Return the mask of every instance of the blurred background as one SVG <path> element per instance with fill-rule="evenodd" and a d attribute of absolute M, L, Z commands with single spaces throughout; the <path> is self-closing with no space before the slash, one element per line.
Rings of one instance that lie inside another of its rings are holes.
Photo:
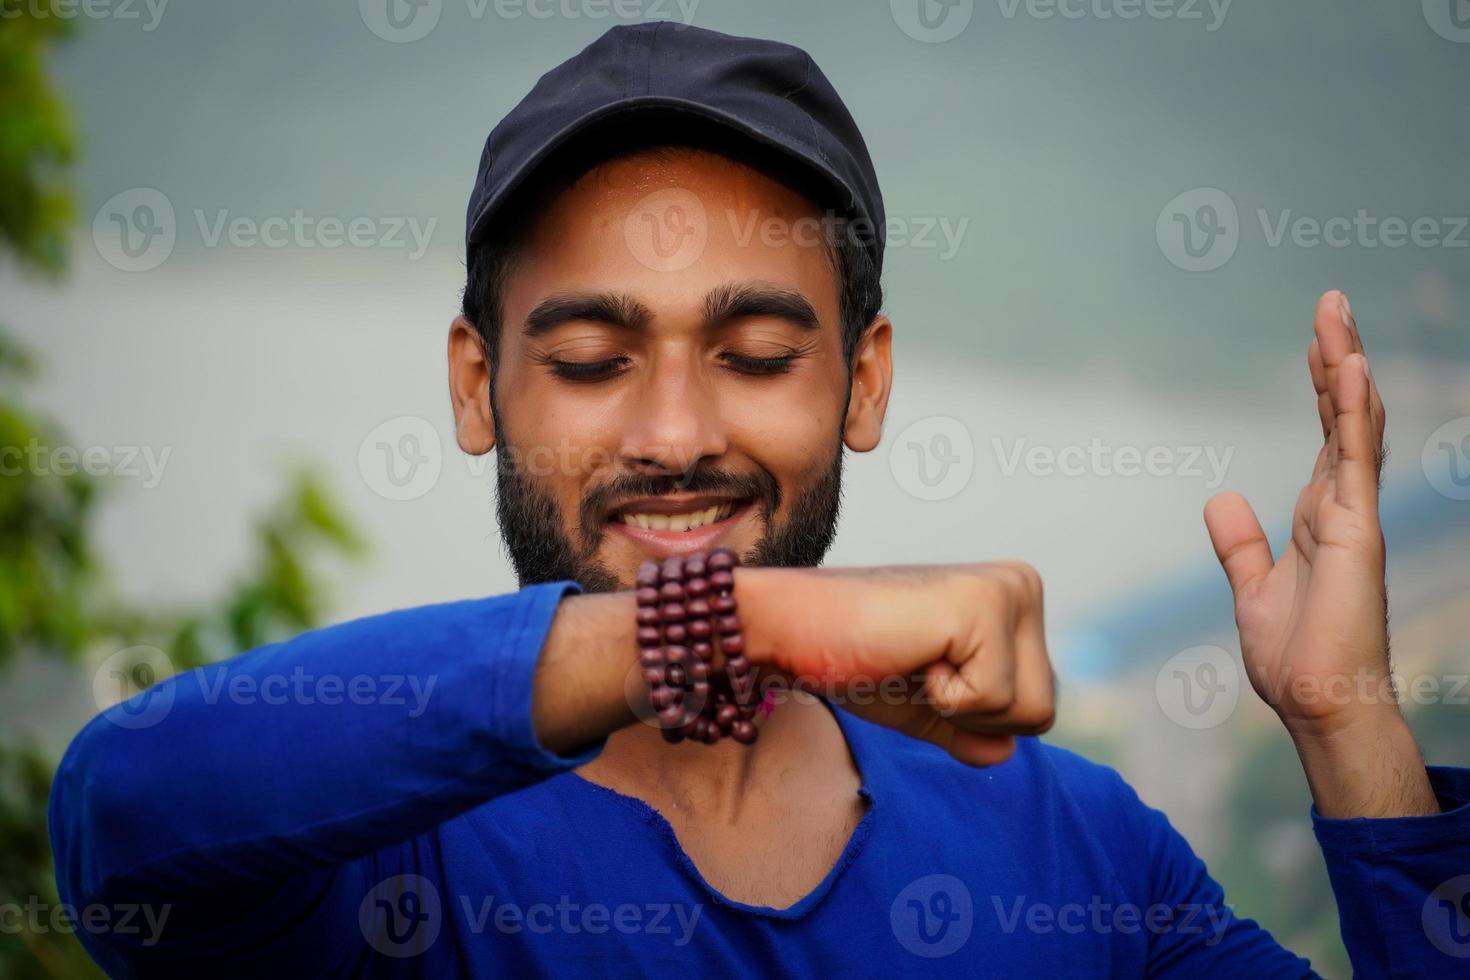
<path fill-rule="evenodd" d="M 0 904 L 56 903 L 43 815 L 50 771 L 89 715 L 162 676 L 312 626 L 388 609 L 514 589 L 493 516 L 493 466 L 456 450 L 444 383 L 444 337 L 463 288 L 463 211 L 485 134 L 540 75 L 615 24 L 654 19 L 788 41 L 808 49 L 848 102 L 871 147 L 890 213 L 886 308 L 896 324 L 896 386 L 883 446 L 848 462 L 844 519 L 830 565 L 1024 558 L 1046 577 L 1050 647 L 1063 683 L 1055 741 L 1116 767 L 1191 840 L 1234 904 L 1330 976 L 1349 973 L 1308 812 L 1310 799 L 1290 742 L 1242 678 L 1229 596 L 1199 515 L 1207 498 L 1226 488 L 1247 494 L 1279 547 L 1321 441 L 1305 358 L 1316 296 L 1333 287 L 1349 292 L 1389 413 L 1384 505 L 1396 663 L 1409 715 L 1430 763 L 1470 763 L 1470 184 L 1470 6 L 1463 0 L 1367 4 L 1175 0 L 339 0 L 333 3 L 171 4 L 164 0 L 0 0 L 0 709 Z M 76 976 L 94 971 L 71 936 L 43 920 L 0 932 L 0 976 Z"/>

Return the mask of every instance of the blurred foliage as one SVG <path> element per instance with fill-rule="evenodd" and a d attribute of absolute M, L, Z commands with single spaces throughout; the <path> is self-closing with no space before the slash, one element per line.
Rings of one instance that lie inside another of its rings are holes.
<path fill-rule="evenodd" d="M 70 118 L 60 97 L 52 91 L 44 63 L 53 43 L 70 31 L 73 20 L 56 15 L 58 0 L 0 0 L 0 189 L 0 255 L 7 251 L 17 256 L 24 267 L 51 273 L 59 272 L 64 263 L 66 238 L 74 213 L 69 168 L 76 150 Z"/>
<path fill-rule="evenodd" d="M 358 555 L 364 546 L 321 483 L 307 471 L 296 474 L 283 498 L 257 523 L 255 556 L 249 569 L 219 599 L 188 609 L 146 608 L 118 597 L 91 543 L 95 513 L 106 486 L 86 475 L 61 475 L 27 463 L 26 447 L 68 445 L 64 432 L 24 404 L 20 392 L 38 369 L 31 355 L 0 324 L 0 482 L 0 676 L 25 670 L 27 657 L 79 668 L 87 654 L 149 644 L 165 650 L 175 670 L 185 670 L 314 626 L 320 621 L 327 600 L 316 565 L 322 557 Z M 12 257 L 23 270 L 50 276 L 61 275 L 74 211 L 69 171 L 74 145 L 67 113 L 47 81 L 44 59 L 72 22 L 56 16 L 52 0 L 0 0 L 0 258 Z M 58 903 L 45 815 L 55 761 L 31 744 L 8 744 L 0 737 L 0 906 L 18 906 L 21 917 L 8 916 L 0 933 L 0 978 L 87 977 L 100 974 L 72 933 L 49 926 Z M 32 906 L 40 907 L 39 930 L 30 927 Z"/>

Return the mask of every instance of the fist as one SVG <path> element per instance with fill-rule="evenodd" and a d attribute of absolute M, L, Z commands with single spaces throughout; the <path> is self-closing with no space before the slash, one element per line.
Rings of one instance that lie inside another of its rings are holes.
<path fill-rule="evenodd" d="M 901 566 L 864 569 L 738 568 L 736 593 L 740 598 L 750 659 L 767 673 L 784 674 L 794 686 L 816 690 L 862 717 L 939 745 L 969 765 L 992 765 L 1006 760 L 1014 750 L 1014 736 L 1045 733 L 1054 722 L 1054 677 L 1044 639 L 1042 583 L 1038 572 L 1021 562 L 943 566 Z"/>

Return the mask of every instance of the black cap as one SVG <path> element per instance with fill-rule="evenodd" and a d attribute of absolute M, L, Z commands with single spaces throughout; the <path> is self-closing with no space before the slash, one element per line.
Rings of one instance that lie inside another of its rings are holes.
<path fill-rule="evenodd" d="M 691 114 L 803 165 L 833 193 L 829 201 L 850 220 L 870 223 L 862 238 L 881 271 L 885 220 L 881 194 L 869 154 L 857 126 L 834 88 L 806 52 L 788 44 L 734 36 L 669 22 L 615 26 L 574 57 L 548 72 L 490 133 L 484 147 L 466 218 L 466 246 L 488 237 L 495 216 L 539 165 L 573 137 L 625 113 Z"/>

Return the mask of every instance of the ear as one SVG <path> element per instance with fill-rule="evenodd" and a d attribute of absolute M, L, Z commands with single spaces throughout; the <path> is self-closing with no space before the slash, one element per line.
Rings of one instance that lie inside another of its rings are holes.
<path fill-rule="evenodd" d="M 496 441 L 494 420 L 489 397 L 489 365 L 479 331 L 461 315 L 452 322 L 448 338 L 449 388 L 455 420 L 458 445 L 463 451 L 472 455 L 482 455 L 493 449 Z"/>
<path fill-rule="evenodd" d="M 868 327 L 856 350 L 849 400 L 844 428 L 844 441 L 847 447 L 856 452 L 870 452 L 879 442 L 892 382 L 891 342 L 892 324 L 886 316 L 877 316 Z"/>

